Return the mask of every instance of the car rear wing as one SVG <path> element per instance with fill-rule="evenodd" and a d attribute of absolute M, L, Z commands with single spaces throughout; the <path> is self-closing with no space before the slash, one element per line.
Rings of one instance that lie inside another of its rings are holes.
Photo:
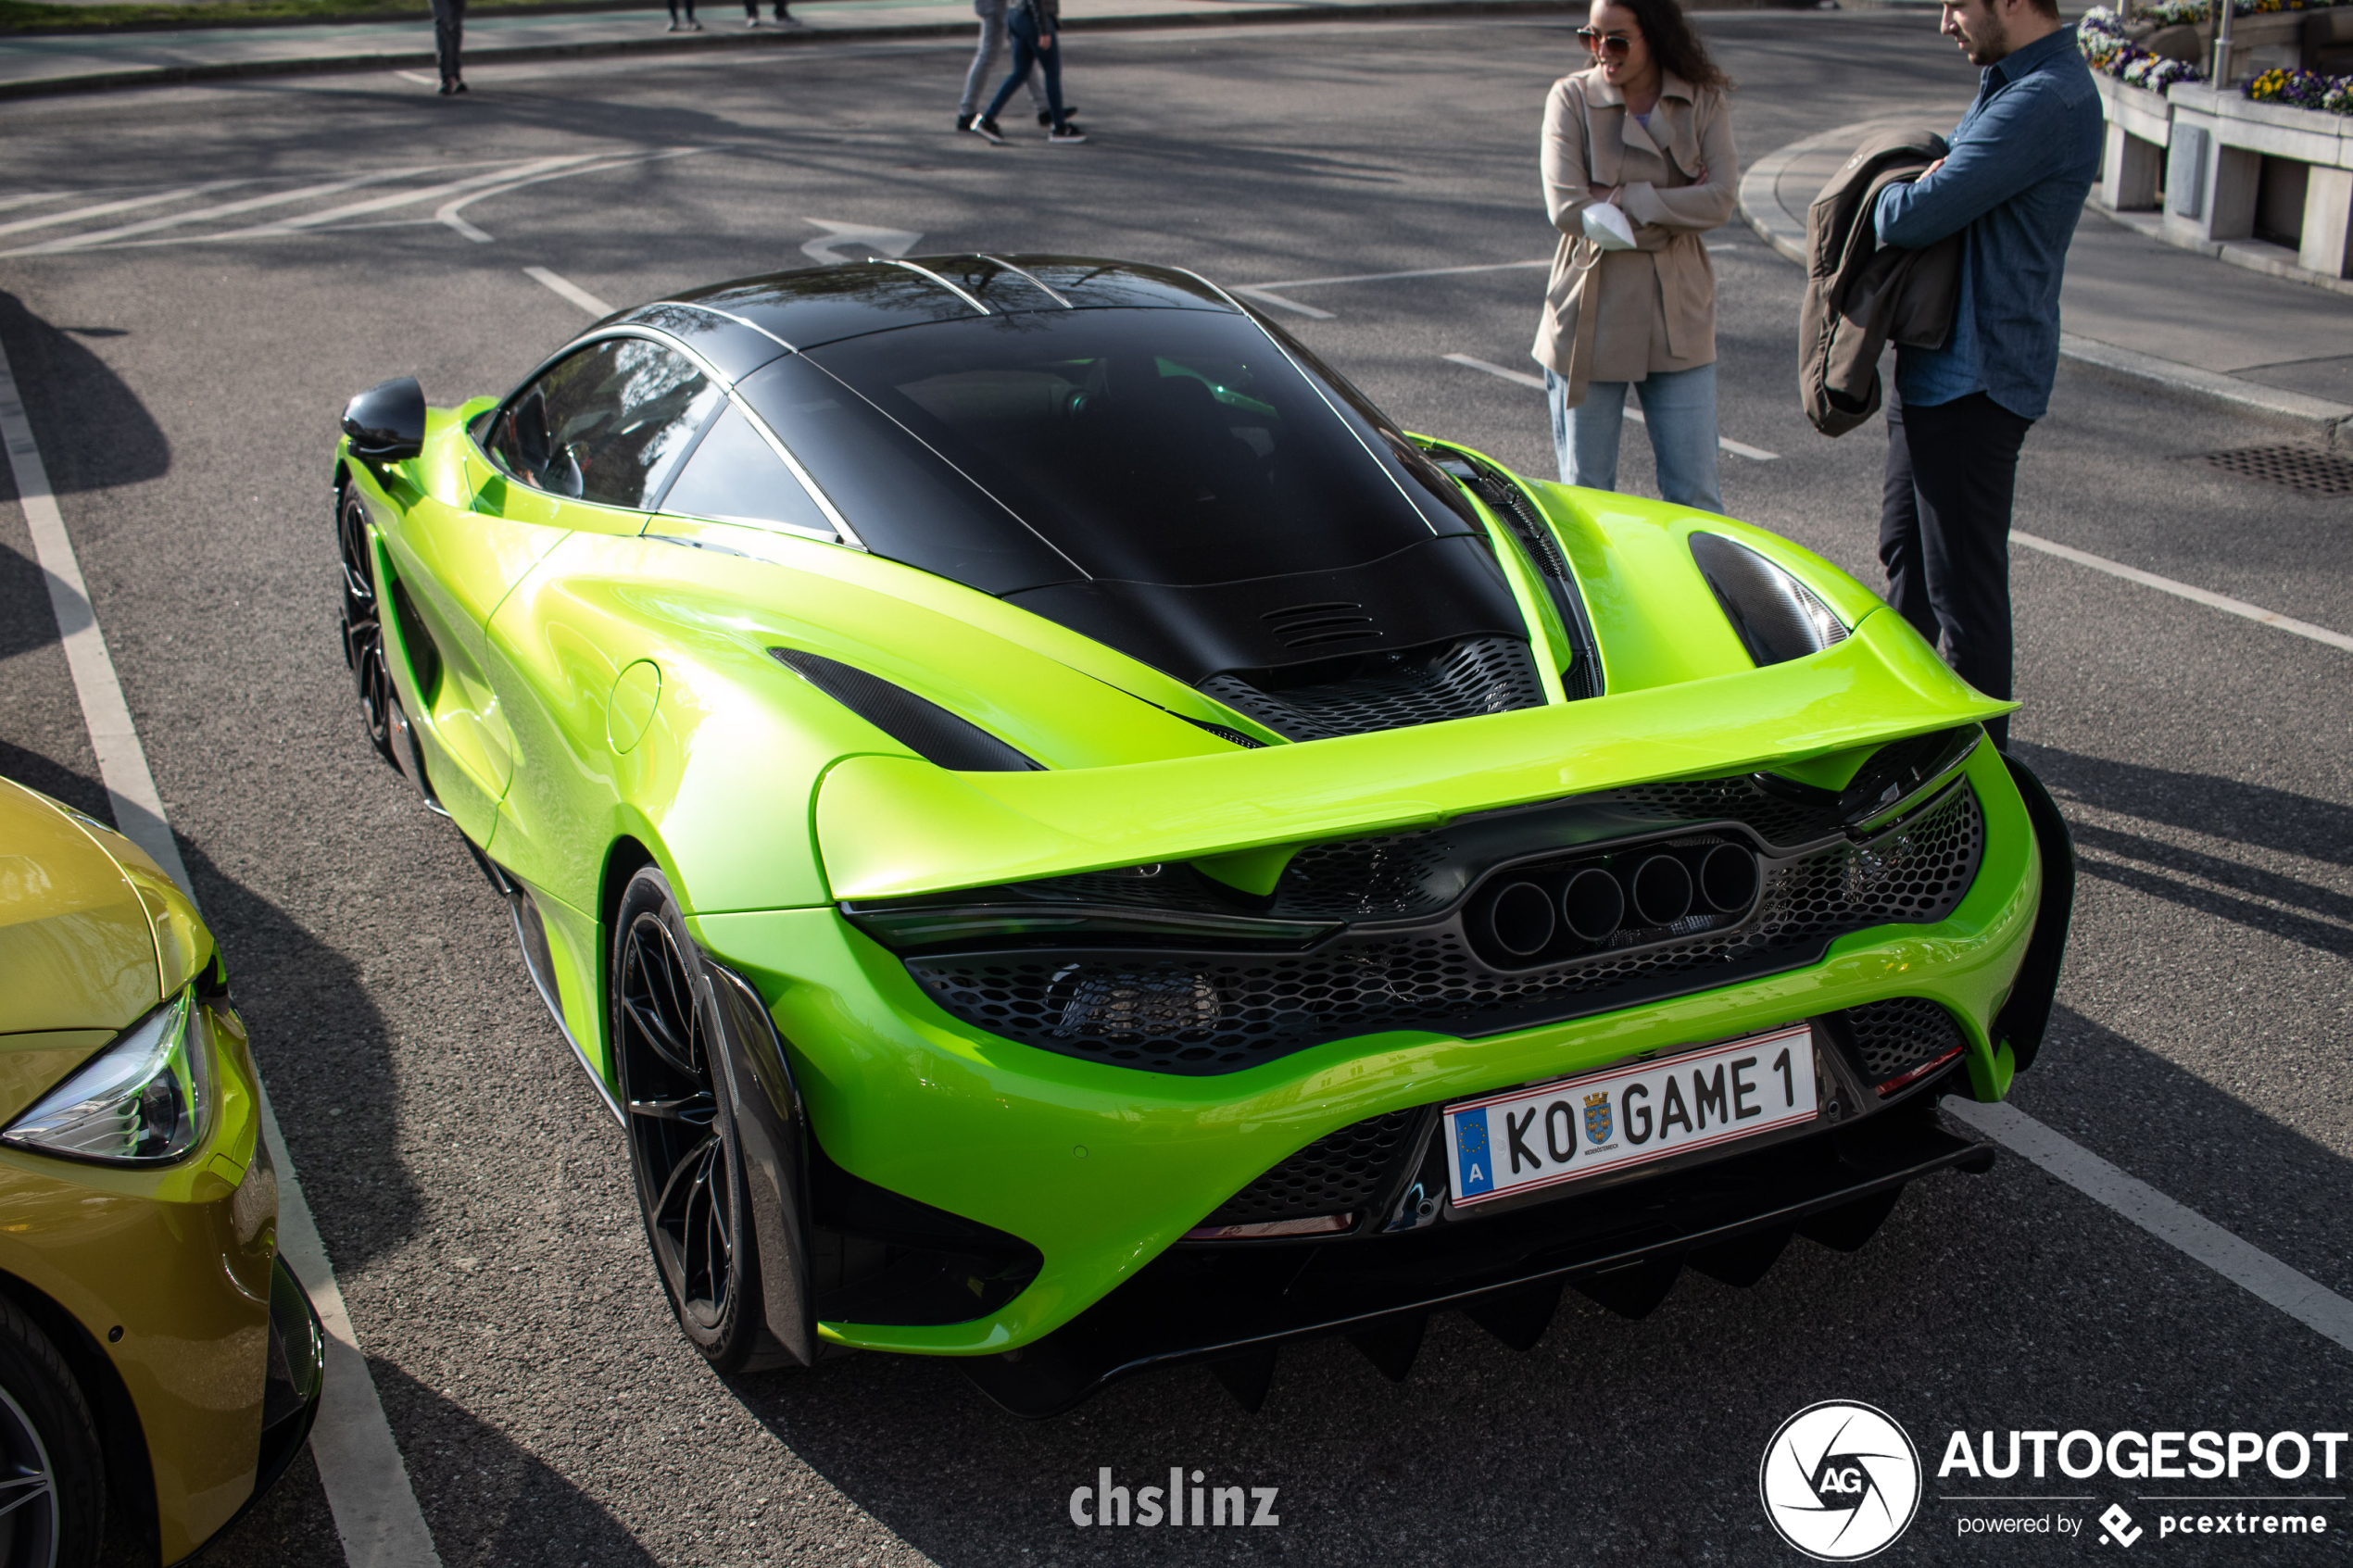
<path fill-rule="evenodd" d="M 829 769 L 815 801 L 815 828 L 826 878 L 836 900 L 895 897 L 1158 862 L 1202 860 L 1265 849 L 1439 825 L 1460 815 L 1655 782 L 1784 769 L 1900 740 L 2002 715 L 2018 705 L 1986 697 L 1963 683 L 1889 610 L 1866 615 L 1849 637 L 1817 655 L 1750 671 L 1553 706 L 1315 742 L 1124 766 L 1016 772 L 952 772 L 911 757 L 862 754 Z"/>

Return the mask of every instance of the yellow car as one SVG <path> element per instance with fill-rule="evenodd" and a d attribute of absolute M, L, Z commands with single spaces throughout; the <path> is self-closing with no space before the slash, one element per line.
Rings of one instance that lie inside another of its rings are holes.
<path fill-rule="evenodd" d="M 167 1565 L 191 1556 L 270 1486 L 307 1439 L 321 1384 L 323 1338 L 306 1295 L 276 1256 L 277 1181 L 260 1136 L 259 1086 L 244 1026 L 229 999 L 221 959 L 194 907 L 151 859 L 114 831 L 49 798 L 0 779 L 0 1567 L 76 1568 L 96 1562 L 103 1537 Z"/>

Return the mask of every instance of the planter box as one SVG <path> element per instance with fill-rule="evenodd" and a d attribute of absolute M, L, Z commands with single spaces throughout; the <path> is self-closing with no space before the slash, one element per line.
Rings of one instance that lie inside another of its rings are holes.
<path fill-rule="evenodd" d="M 2111 211 L 2148 210 L 2156 207 L 2166 152 L 2171 142 L 2171 107 L 2165 94 L 2128 84 L 2101 71 L 2091 73 L 2101 98 L 2106 123 L 2101 182 L 2097 200 Z"/>
<path fill-rule="evenodd" d="M 2266 157 L 2306 166 L 2298 265 L 2334 279 L 2353 274 L 2353 118 L 2250 101 L 2234 90 L 2184 82 L 2171 90 L 2172 157 L 2168 169 L 2167 233 L 2202 245 L 2243 239 L 2252 235 Z"/>

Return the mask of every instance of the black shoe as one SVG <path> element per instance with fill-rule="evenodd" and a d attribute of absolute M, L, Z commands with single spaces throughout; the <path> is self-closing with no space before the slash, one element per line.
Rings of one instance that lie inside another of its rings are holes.
<path fill-rule="evenodd" d="M 968 131 L 971 127 L 975 118 L 974 114 L 960 114 L 956 117 L 955 130 L 960 132 Z"/>
<path fill-rule="evenodd" d="M 981 117 L 975 119 L 967 130 L 996 144 L 1004 144 L 1005 139 L 996 120 L 987 117 Z"/>
<path fill-rule="evenodd" d="M 458 91 L 458 84 L 452 80 L 443 80 L 440 84 L 438 91 L 440 95 L 450 95 Z"/>
<path fill-rule="evenodd" d="M 459 94 L 467 93 L 470 89 L 461 78 L 454 82 L 454 92 Z"/>
<path fill-rule="evenodd" d="M 1087 142 L 1087 137 L 1083 130 L 1074 122 L 1066 120 L 1063 126 L 1050 130 L 1047 139 L 1050 144 L 1078 144 Z"/>
<path fill-rule="evenodd" d="M 1039 110 L 1037 117 L 1037 123 L 1042 127 L 1050 127 L 1053 121 L 1051 111 Z M 1065 106 L 1064 114 L 1066 119 L 1074 118 L 1078 111 L 1076 105 Z"/>

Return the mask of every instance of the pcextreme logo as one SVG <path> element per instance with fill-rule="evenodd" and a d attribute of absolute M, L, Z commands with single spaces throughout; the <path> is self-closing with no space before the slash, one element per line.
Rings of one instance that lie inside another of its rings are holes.
<path fill-rule="evenodd" d="M 1920 1503 L 1922 1466 L 1916 1448 L 1901 1425 L 1875 1406 L 1831 1399 L 1807 1407 L 1785 1421 L 1768 1444 L 1759 1472 L 1760 1495 L 1768 1520 L 1788 1544 L 1818 1562 L 1848 1562 L 1870 1557 L 1894 1542 L 1909 1525 Z"/>

